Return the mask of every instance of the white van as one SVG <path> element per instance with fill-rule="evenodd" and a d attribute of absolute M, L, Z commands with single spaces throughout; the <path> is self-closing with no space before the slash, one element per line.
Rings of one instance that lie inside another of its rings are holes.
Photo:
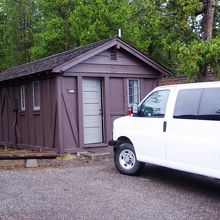
<path fill-rule="evenodd" d="M 113 132 L 113 140 L 109 141 L 109 145 L 114 146 L 114 158 L 117 169 L 123 174 L 134 175 L 138 173 L 146 162 L 180 170 L 212 177 L 220 178 L 220 81 L 218 82 L 198 83 L 177 85 L 165 86 L 155 88 L 151 93 L 147 95 L 139 105 L 133 108 L 133 115 L 120 118 L 114 121 Z"/>

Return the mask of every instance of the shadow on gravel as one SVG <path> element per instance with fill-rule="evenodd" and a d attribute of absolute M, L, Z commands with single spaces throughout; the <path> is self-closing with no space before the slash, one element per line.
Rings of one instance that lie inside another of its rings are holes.
<path fill-rule="evenodd" d="M 146 164 L 140 176 L 140 178 L 146 178 L 150 180 L 158 183 L 165 184 L 170 187 L 178 187 L 178 189 L 181 189 L 203 195 L 207 195 L 218 200 L 220 200 L 220 180 L 208 177 L 203 176 L 175 170 L 159 166 L 148 164 Z"/>

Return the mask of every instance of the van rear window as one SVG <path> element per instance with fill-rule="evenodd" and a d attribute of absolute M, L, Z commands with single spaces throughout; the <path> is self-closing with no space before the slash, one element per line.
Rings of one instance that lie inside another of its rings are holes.
<path fill-rule="evenodd" d="M 174 118 L 187 119 L 209 120 L 213 120 L 220 121 L 220 88 L 205 88 L 203 89 L 190 89 L 180 90 L 177 97 L 173 116 Z"/>
<path fill-rule="evenodd" d="M 187 89 L 183 90 L 180 90 L 177 97 L 175 106 L 174 110 L 174 114 L 173 116 L 174 118 L 187 119 L 197 119 L 198 112 L 199 108 L 200 101 L 203 89 Z"/>
<path fill-rule="evenodd" d="M 206 88 L 208 89 L 204 89 L 203 92 L 200 104 L 198 116 L 198 119 L 203 120 L 220 120 L 220 88 Z"/>

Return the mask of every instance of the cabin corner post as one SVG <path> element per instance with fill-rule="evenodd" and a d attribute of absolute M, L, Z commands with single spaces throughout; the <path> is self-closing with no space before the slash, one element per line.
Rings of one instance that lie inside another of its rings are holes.
<path fill-rule="evenodd" d="M 56 88 L 57 92 L 56 90 L 57 100 L 57 108 L 58 126 L 59 142 L 59 152 L 60 154 L 64 154 L 64 149 L 63 132 L 63 125 L 62 108 L 62 78 L 63 80 L 62 76 L 57 76 L 56 79 Z"/>

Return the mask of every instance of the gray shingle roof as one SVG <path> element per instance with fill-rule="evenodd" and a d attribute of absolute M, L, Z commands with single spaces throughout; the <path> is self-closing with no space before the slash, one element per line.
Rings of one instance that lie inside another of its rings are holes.
<path fill-rule="evenodd" d="M 47 71 L 49 72 L 53 70 L 55 68 L 75 58 L 88 52 L 93 49 L 97 48 L 107 43 L 112 41 L 117 40 L 127 46 L 125 47 L 132 48 L 128 50 L 128 51 L 132 53 L 132 50 L 137 52 L 135 56 L 137 56 L 137 53 L 144 57 L 144 61 L 164 74 L 170 74 L 170 71 L 165 67 L 161 65 L 155 61 L 151 59 L 144 54 L 117 37 L 113 37 L 111 38 L 105 39 L 100 41 L 83 46 L 73 49 L 60 53 L 44 58 L 28 63 L 13 67 L 5 71 L 0 74 L 0 82 L 13 79 L 22 77 L 38 73 L 42 73 Z"/>
<path fill-rule="evenodd" d="M 95 48 L 115 38 L 115 37 L 106 39 L 93 43 L 83 46 L 76 48 L 60 53 L 44 58 L 28 63 L 13 67 L 7 70 L 2 72 L 0 75 L 0 81 L 10 80 L 11 79 L 16 78 L 41 72 L 51 70 L 56 67 L 66 62 Z"/>

